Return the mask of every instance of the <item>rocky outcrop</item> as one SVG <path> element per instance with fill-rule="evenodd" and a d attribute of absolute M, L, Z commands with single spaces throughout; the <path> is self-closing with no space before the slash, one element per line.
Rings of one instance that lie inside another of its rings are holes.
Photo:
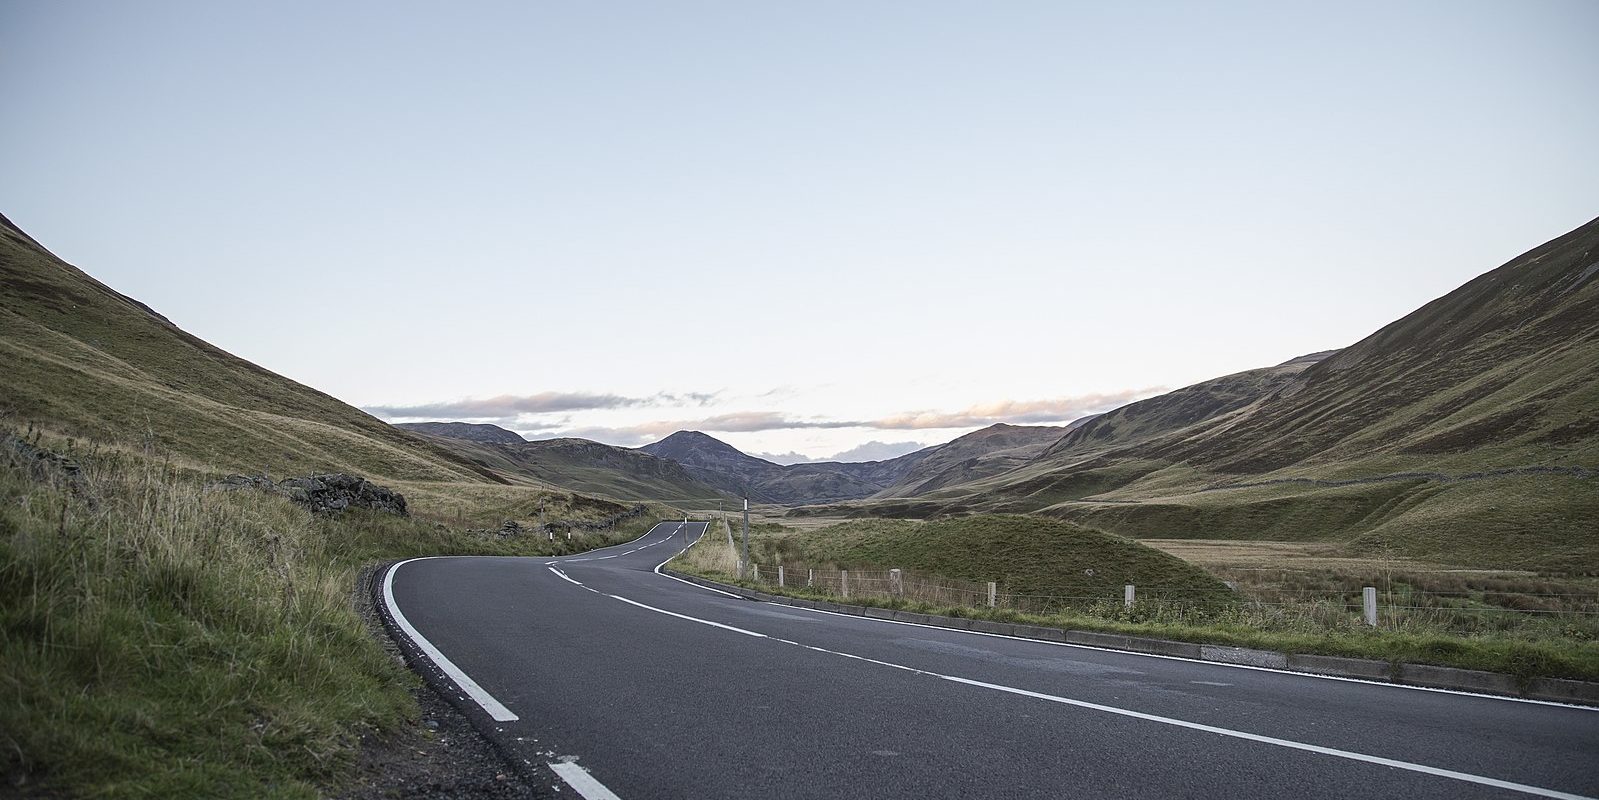
<path fill-rule="evenodd" d="M 264 476 L 230 475 L 213 487 L 228 490 L 251 488 L 282 495 L 313 513 L 326 514 L 337 513 L 352 508 L 367 508 L 409 517 L 405 498 L 397 492 L 370 482 L 359 476 L 339 473 L 288 478 L 276 483 Z"/>

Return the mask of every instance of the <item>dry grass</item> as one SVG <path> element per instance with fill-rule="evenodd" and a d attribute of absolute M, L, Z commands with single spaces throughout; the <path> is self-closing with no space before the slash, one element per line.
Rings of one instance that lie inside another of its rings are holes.
<path fill-rule="evenodd" d="M 351 607 L 350 590 L 363 563 L 426 554 L 550 555 L 637 537 L 647 517 L 575 542 L 473 535 L 429 521 L 356 510 L 335 518 L 315 517 L 280 497 L 260 492 L 207 490 L 204 477 L 157 453 L 88 447 L 71 455 L 83 466 L 79 476 L 32 464 L 8 445 L 0 448 L 0 779 L 10 789 L 99 797 L 315 797 L 351 763 L 362 730 L 392 729 L 414 713 L 410 673 L 386 655 Z"/>

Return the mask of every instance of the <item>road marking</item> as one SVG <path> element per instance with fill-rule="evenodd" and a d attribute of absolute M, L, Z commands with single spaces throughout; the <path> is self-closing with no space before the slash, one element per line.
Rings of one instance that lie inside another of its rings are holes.
<path fill-rule="evenodd" d="M 694 583 L 662 572 L 662 568 L 695 544 L 708 533 L 709 523 L 701 530 L 701 535 L 678 552 L 656 566 L 653 571 L 656 575 L 706 591 L 737 599 L 743 599 L 741 595 Z"/>
<path fill-rule="evenodd" d="M 551 566 L 547 568 L 553 573 L 565 580 L 581 587 L 588 588 L 581 583 L 573 579 L 567 575 L 561 570 L 555 567 Z"/>
<path fill-rule="evenodd" d="M 606 594 L 605 596 L 642 608 L 685 620 L 731 631 L 753 637 L 760 638 L 773 638 L 766 634 L 760 633 L 713 621 L 693 617 L 647 605 L 618 595 Z"/>
<path fill-rule="evenodd" d="M 587 800 L 621 800 L 618 796 L 587 772 L 583 767 L 571 762 L 552 762 L 547 765 L 580 795 Z"/>
<path fill-rule="evenodd" d="M 766 604 L 808 612 L 884 624 L 909 626 L 960 634 L 998 638 L 1145 658 L 1171 660 L 1231 669 L 1251 670 L 1305 678 L 1361 684 L 1370 686 L 1453 695 L 1598 712 L 1599 706 L 1587 706 L 1555 701 L 1497 695 L 1453 689 L 1386 682 L 1354 677 L 1331 675 L 1252 665 L 1203 660 L 1186 657 L 1124 650 L 1075 643 L 1059 642 L 989 632 L 968 630 L 824 610 L 760 600 Z M 662 577 L 702 590 L 738 599 L 749 599 L 744 596 L 679 578 L 660 571 L 684 551 L 680 551 L 657 565 L 653 571 Z"/>
<path fill-rule="evenodd" d="M 961 677 L 801 643 L 654 607 L 616 595 L 605 594 L 611 598 L 642 608 L 681 619 L 802 648 L 936 678 L 964 685 L 1152 722 L 1264 744 L 1367 763 L 1538 796 L 1568 800 L 1599 800 L 1585 796 L 1420 764 L 1278 738 L 1173 718 Z"/>
<path fill-rule="evenodd" d="M 765 604 L 818 614 L 824 614 L 853 620 L 923 628 L 960 634 L 1007 639 L 1052 646 L 1095 651 L 1135 657 L 1178 661 L 1220 668 L 1259 671 L 1303 678 L 1354 683 L 1377 687 L 1463 696 L 1509 702 L 1548 706 L 1599 713 L 1599 706 L 1586 706 L 1563 702 L 1497 695 L 1453 689 L 1384 682 L 1353 677 L 1330 675 L 1269 667 L 1213 661 L 1178 656 L 1141 652 L 1074 643 L 1060 642 L 988 632 L 967 630 L 803 607 L 760 600 Z M 735 597 L 742 596 L 703 586 L 662 573 L 657 573 L 689 585 Z"/>
<path fill-rule="evenodd" d="M 464 692 L 476 702 L 496 721 L 502 722 L 519 720 L 518 716 L 504 706 L 446 657 L 410 623 L 400 610 L 394 598 L 393 587 L 394 576 L 398 569 L 406 564 L 427 558 L 414 558 L 397 563 L 390 567 L 385 576 L 383 588 L 385 604 L 391 616 L 399 627 L 422 651 L 440 669 Z"/>
<path fill-rule="evenodd" d="M 1223 682 L 1192 680 L 1188 683 L 1208 686 L 1221 687 L 1231 687 L 1233 684 Z"/>
<path fill-rule="evenodd" d="M 610 549 L 621 547 L 636 543 L 647 537 L 657 529 L 665 525 L 675 525 L 680 523 L 658 523 L 633 540 L 590 551 L 589 553 L 603 552 Z M 594 560 L 598 559 L 587 557 L 579 557 L 577 558 L 565 558 L 545 564 Z M 664 539 L 650 544 L 656 544 L 667 539 Z"/>

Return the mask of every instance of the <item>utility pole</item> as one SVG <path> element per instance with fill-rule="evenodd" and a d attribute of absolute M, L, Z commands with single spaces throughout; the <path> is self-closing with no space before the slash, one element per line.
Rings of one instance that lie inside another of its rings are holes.
<path fill-rule="evenodd" d="M 741 573 L 740 578 L 744 577 L 749 568 L 749 502 L 747 496 L 743 502 L 742 548 Z"/>

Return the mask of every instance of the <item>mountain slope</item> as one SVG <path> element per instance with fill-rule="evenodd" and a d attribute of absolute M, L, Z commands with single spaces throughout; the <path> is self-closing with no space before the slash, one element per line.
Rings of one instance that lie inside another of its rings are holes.
<path fill-rule="evenodd" d="M 800 464 L 784 466 L 750 456 L 719 440 L 698 431 L 679 431 L 656 442 L 637 449 L 641 452 L 678 462 L 698 480 L 736 496 L 747 497 L 756 502 L 787 504 L 853 499 L 868 496 L 881 487 L 866 480 L 865 467 L 845 471 L 826 464 Z"/>
<path fill-rule="evenodd" d="M 461 422 L 422 422 L 418 423 L 396 423 L 394 426 L 405 430 L 452 439 L 486 443 L 519 444 L 528 441 L 519 434 L 492 424 L 477 424 Z"/>
<path fill-rule="evenodd" d="M 1453 469 L 1556 463 L 1599 465 L 1599 287 L 1599 219 L 1471 281 L 1309 369 L 1260 408 L 1232 424 L 1149 450 L 1153 454 L 1208 465 L 1225 474 L 1257 474 L 1292 466 L 1322 468 L 1356 461 L 1399 468 L 1424 465 Z"/>
<path fill-rule="evenodd" d="M 1123 447 L 1180 430 L 1244 408 L 1271 395 L 1289 384 L 1306 369 L 1337 351 L 1326 351 L 1296 358 L 1279 365 L 1242 372 L 1205 381 L 1120 407 L 1087 422 L 1063 436 L 1039 456 L 1043 459 L 1064 461 L 1085 456 L 1094 452 Z"/>
<path fill-rule="evenodd" d="M 920 496 L 935 490 L 1007 472 L 1033 459 L 1059 441 L 1073 427 L 1019 426 L 1000 423 L 960 437 L 945 444 L 922 451 L 922 457 L 907 470 L 904 475 L 876 495 L 881 498 Z"/>
<path fill-rule="evenodd" d="M 575 438 L 530 441 L 496 426 L 458 423 L 401 424 L 473 463 L 514 482 L 531 480 L 575 491 L 599 494 L 625 500 L 707 501 L 733 496 L 695 479 L 679 463 L 638 451 Z"/>
<path fill-rule="evenodd" d="M 160 447 L 213 467 L 244 472 L 302 473 L 313 471 L 353 471 L 384 478 L 447 481 L 499 481 L 495 477 L 429 443 L 389 425 L 331 397 L 231 355 L 187 333 L 147 307 L 115 291 L 48 252 L 4 217 L 0 217 L 0 371 L 6 378 L 0 389 L 0 411 L 20 421 L 48 424 L 69 435 L 120 440 L 147 437 Z"/>
<path fill-rule="evenodd" d="M 1009 473 L 936 492 L 917 504 L 879 507 L 868 512 L 932 514 L 971 510 L 1045 513 L 1133 536 L 1344 540 L 1362 552 L 1394 552 L 1484 566 L 1592 570 L 1599 556 L 1599 354 L 1599 223 L 1598 219 L 1490 271 L 1353 345 L 1308 366 L 1286 365 L 1217 380 L 1243 379 L 1265 393 L 1248 403 L 1246 392 L 1193 424 L 1170 429 L 1187 411 L 1153 428 L 1140 427 L 1131 408 L 1183 410 L 1182 390 L 1113 412 L 1067 436 L 1044 456 Z"/>

